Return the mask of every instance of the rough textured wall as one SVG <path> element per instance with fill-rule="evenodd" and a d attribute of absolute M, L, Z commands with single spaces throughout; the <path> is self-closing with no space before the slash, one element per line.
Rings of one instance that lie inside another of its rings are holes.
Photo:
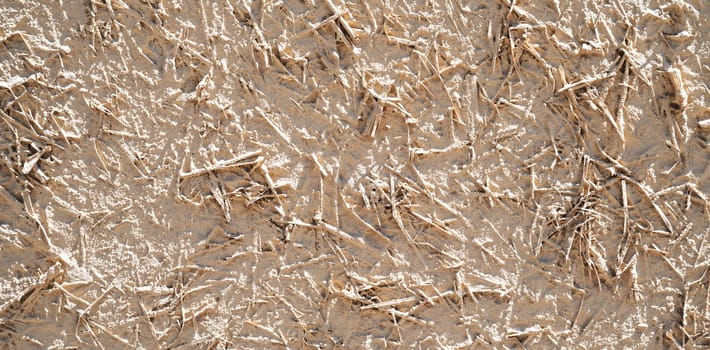
<path fill-rule="evenodd" d="M 364 1 L 128 0 L 54 1 L 0 0 L 0 349 L 67 348 L 453 348 L 700 348 L 710 345 L 710 201 L 710 22 L 710 5 L 700 0 L 522 1 Z"/>

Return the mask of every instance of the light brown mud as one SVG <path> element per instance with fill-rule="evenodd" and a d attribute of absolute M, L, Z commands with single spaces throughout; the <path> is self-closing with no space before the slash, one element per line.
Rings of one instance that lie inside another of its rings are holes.
<path fill-rule="evenodd" d="M 518 1 L 366 1 L 126 0 L 54 1 L 0 0 L 0 349 L 377 348 L 702 348 L 710 345 L 710 89 L 710 5 L 700 0 Z"/>

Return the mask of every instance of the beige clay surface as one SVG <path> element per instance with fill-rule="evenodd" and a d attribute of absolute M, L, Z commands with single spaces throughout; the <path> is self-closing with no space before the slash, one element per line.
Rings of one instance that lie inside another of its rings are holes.
<path fill-rule="evenodd" d="M 513 1 L 173 0 L 0 0 L 0 349 L 235 349 L 250 348 L 333 349 L 433 348 L 530 349 L 702 349 L 710 345 L 710 3 L 702 0 Z"/>

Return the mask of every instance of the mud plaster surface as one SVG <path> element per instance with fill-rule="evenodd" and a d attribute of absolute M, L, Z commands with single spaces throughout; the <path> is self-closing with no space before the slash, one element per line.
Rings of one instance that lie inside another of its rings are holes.
<path fill-rule="evenodd" d="M 710 107 L 710 6 L 702 1 L 458 1 L 55 1 L 1 0 L 0 15 L 0 349 L 69 348 L 525 348 L 701 348 L 710 345 L 710 241 Z"/>

